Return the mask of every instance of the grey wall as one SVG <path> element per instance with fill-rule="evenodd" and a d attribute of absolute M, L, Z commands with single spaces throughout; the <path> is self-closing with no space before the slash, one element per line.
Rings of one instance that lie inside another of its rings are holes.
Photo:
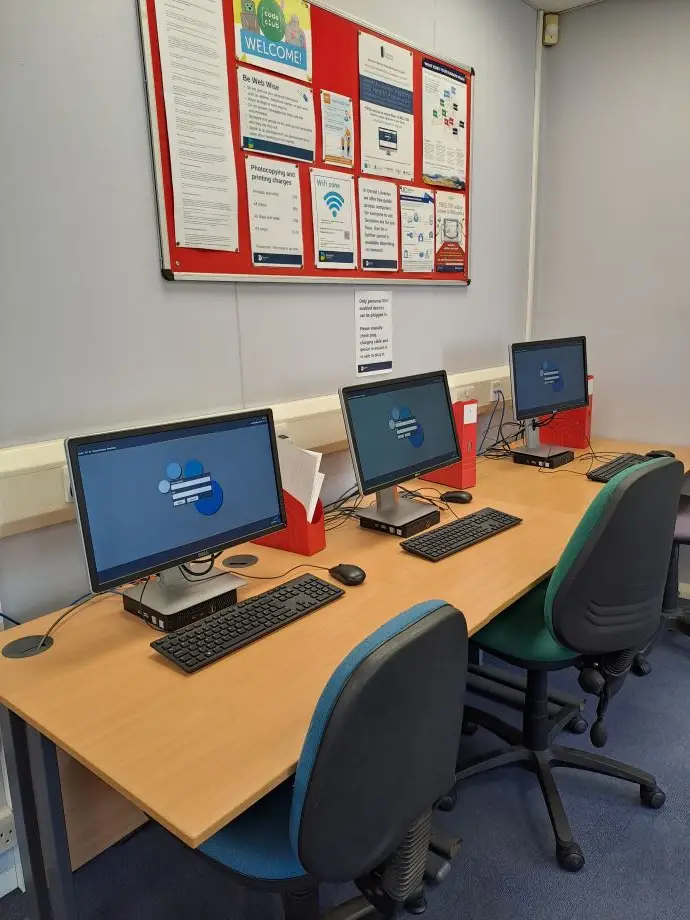
<path fill-rule="evenodd" d="M 0 16 L 0 388 L 0 446 L 58 437 L 74 432 L 334 392 L 337 386 L 353 379 L 354 347 L 352 287 L 164 283 L 158 270 L 157 235 L 135 0 L 3 0 Z M 444 56 L 473 65 L 477 71 L 474 128 L 472 286 L 465 290 L 410 286 L 394 290 L 394 345 L 396 372 L 407 373 L 442 365 L 452 372 L 505 363 L 508 343 L 523 334 L 526 294 L 536 13 L 519 0 L 438 0 L 422 6 L 409 0 L 397 2 L 393 19 L 389 0 L 343 0 L 341 7 Z M 5 540 L 0 544 L 0 599 L 9 614 L 31 615 L 68 602 L 86 588 L 75 525 L 62 526 Z M 201 323 L 205 335 L 182 337 L 177 326 Z M 40 580 L 29 577 L 37 561 L 48 566 Z"/>
<path fill-rule="evenodd" d="M 579 333 L 587 334 L 591 368 L 596 376 L 594 429 L 621 437 L 638 437 L 662 443 L 690 443 L 687 372 L 690 331 L 690 297 L 687 278 L 690 249 L 690 4 L 684 0 L 608 0 L 603 4 L 566 14 L 562 19 L 562 44 L 545 53 L 537 272 L 534 337 Z"/>

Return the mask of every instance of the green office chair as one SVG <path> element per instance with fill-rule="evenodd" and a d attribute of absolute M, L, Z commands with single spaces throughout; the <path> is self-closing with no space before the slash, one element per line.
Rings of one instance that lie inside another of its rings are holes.
<path fill-rule="evenodd" d="M 563 553 L 552 575 L 472 637 L 473 646 L 527 671 L 526 689 L 519 702 L 515 702 L 515 684 L 509 677 L 503 683 L 512 688 L 504 699 L 498 686 L 492 690 L 481 668 L 471 667 L 468 690 L 523 710 L 522 732 L 490 713 L 467 706 L 464 712 L 469 725 L 480 724 L 508 743 L 507 747 L 458 766 L 457 783 L 499 767 L 517 763 L 537 774 L 556 838 L 558 863 L 566 870 L 580 871 L 585 859 L 572 833 L 551 769 L 560 766 L 607 775 L 639 785 L 642 802 L 652 808 L 661 808 L 666 797 L 650 774 L 597 754 L 551 744 L 557 734 L 574 718 L 572 705 L 549 715 L 548 672 L 577 666 L 581 689 L 598 696 L 597 720 L 590 733 L 593 744 L 600 748 L 606 741 L 603 719 L 609 700 L 620 688 L 635 655 L 658 629 L 683 475 L 683 464 L 667 458 L 628 469 L 611 480 L 594 499 Z"/>
<path fill-rule="evenodd" d="M 432 805 L 452 787 L 461 727 L 466 678 L 467 630 L 463 615 L 440 600 L 417 605 L 393 619 L 354 649 L 335 671 L 319 699 L 306 736 L 294 779 L 284 783 L 201 846 L 202 855 L 242 884 L 281 893 L 286 920 L 317 920 L 319 882 L 355 881 L 362 895 L 334 909 L 328 916 L 333 920 L 357 920 L 375 914 L 391 918 L 400 907 L 417 914 L 425 910 L 424 883 L 440 882 L 447 874 L 459 842 L 431 831 Z"/>

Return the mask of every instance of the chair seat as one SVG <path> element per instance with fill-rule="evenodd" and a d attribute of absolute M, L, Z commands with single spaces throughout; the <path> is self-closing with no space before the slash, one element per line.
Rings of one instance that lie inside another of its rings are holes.
<path fill-rule="evenodd" d="M 544 606 L 549 580 L 547 578 L 526 595 L 492 620 L 489 624 L 472 636 L 472 640 L 482 649 L 500 656 L 517 659 L 523 662 L 554 663 L 571 661 L 579 657 L 577 653 L 562 646 L 555 640 L 545 624 Z"/>
<path fill-rule="evenodd" d="M 685 545 L 690 544 L 690 496 L 681 494 L 674 535 L 674 542 Z"/>
<path fill-rule="evenodd" d="M 293 850 L 289 838 L 289 822 L 294 780 L 290 779 L 270 793 L 199 847 L 202 853 L 239 875 L 259 881 L 286 881 L 308 875 Z"/>

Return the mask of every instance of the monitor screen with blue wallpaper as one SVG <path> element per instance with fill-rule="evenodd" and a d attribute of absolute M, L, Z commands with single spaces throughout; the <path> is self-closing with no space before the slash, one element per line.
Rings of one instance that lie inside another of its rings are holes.
<path fill-rule="evenodd" d="M 279 528 L 284 522 L 280 478 L 276 468 L 272 422 L 266 411 L 250 415 L 123 433 L 67 441 L 80 520 L 93 582 L 99 587 L 123 584 L 146 572 L 155 571 L 208 552 L 216 551 Z"/>
<path fill-rule="evenodd" d="M 516 418 L 522 420 L 585 406 L 588 400 L 586 340 L 582 337 L 548 341 L 514 344 L 511 350 L 512 364 L 514 411 Z"/>
<path fill-rule="evenodd" d="M 443 467 L 459 460 L 460 455 L 445 371 L 374 384 L 342 388 L 342 398 L 352 450 L 362 491 L 366 494 L 402 482 L 424 472 Z"/>

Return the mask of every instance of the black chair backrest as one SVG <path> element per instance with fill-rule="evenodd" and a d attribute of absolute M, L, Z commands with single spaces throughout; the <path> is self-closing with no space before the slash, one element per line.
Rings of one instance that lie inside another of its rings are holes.
<path fill-rule="evenodd" d="M 669 458 L 650 461 L 619 474 L 606 485 L 592 503 L 563 554 L 549 584 L 545 613 L 553 634 L 561 644 L 582 654 L 594 655 L 643 648 L 659 626 L 664 588 L 672 547 L 675 522 L 684 475 L 683 464 Z"/>
<path fill-rule="evenodd" d="M 454 785 L 455 766 L 461 733 L 467 665 L 467 630 L 464 615 L 442 601 L 432 601 L 416 606 L 392 620 L 357 647 L 336 670 L 319 700 L 307 735 L 296 774 L 290 825 L 291 842 L 305 868 L 321 881 L 344 881 L 358 878 L 382 862 L 398 847 L 411 825 Z"/>

